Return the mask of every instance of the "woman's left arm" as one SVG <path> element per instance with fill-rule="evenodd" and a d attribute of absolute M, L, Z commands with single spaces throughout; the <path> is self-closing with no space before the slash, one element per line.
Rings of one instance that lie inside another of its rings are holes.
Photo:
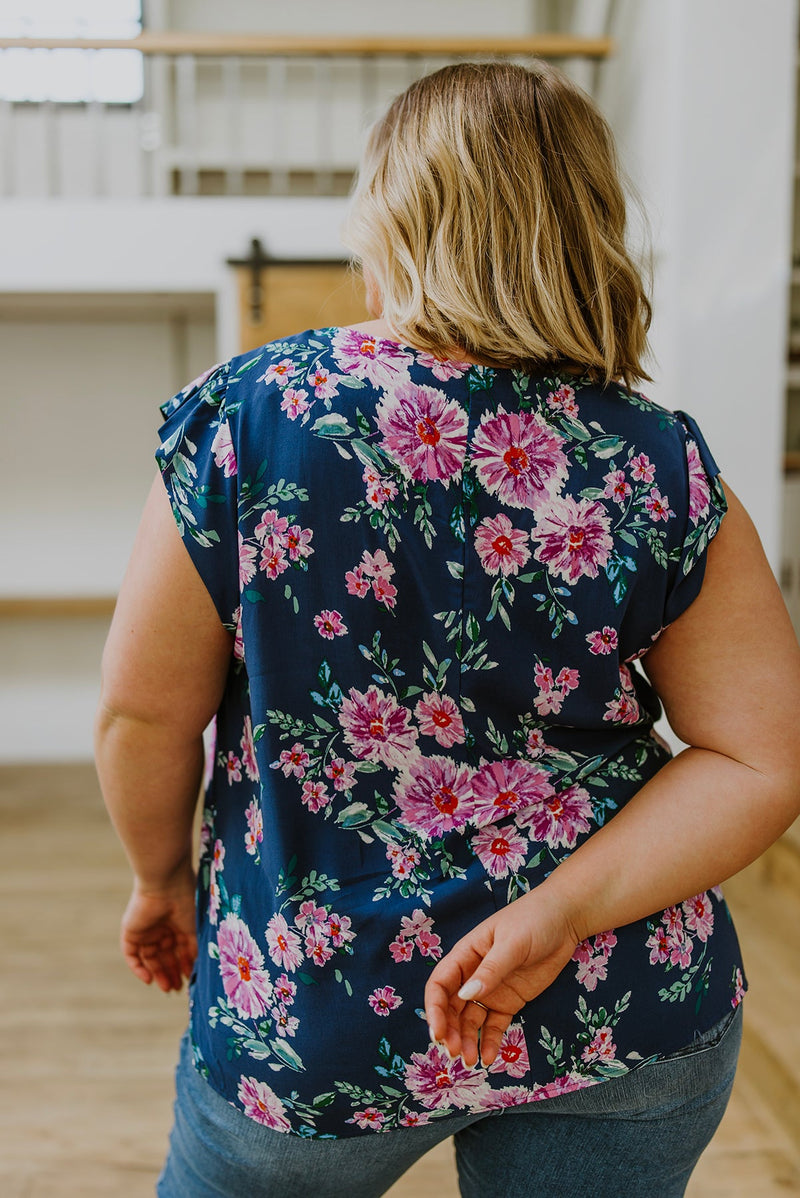
<path fill-rule="evenodd" d="M 234 640 L 222 625 L 212 601 L 180 539 L 163 482 L 157 477 L 148 497 L 104 651 L 101 698 L 95 725 L 96 764 L 104 799 L 134 872 L 133 892 L 122 922 L 121 947 L 128 965 L 143 982 L 155 981 L 163 991 L 181 988 L 181 977 L 190 975 L 196 953 L 192 828 L 203 769 L 202 733 L 220 705 Z"/>

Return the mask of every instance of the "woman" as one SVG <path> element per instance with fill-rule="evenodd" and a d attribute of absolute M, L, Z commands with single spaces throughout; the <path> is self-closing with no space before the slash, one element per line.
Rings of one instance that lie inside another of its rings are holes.
<path fill-rule="evenodd" d="M 104 795 L 136 875 L 121 945 L 134 974 L 169 991 L 191 974 L 191 1019 L 177 1076 L 176 1121 L 160 1195 L 378 1195 L 434 1143 L 454 1133 L 463 1195 L 679 1195 L 724 1111 L 735 1068 L 744 980 L 735 933 L 717 884 L 760 854 L 796 817 L 800 766 L 793 720 L 800 694 L 799 648 L 756 535 L 689 416 L 665 412 L 629 388 L 642 371 L 649 306 L 623 241 L 625 214 L 609 130 L 588 99 L 553 68 L 463 64 L 414 83 L 372 131 L 348 226 L 377 318 L 357 328 L 312 330 L 231 360 L 165 405 L 159 465 L 107 644 L 96 750 Z M 215 716 L 197 877 L 190 835 L 203 758 L 201 732 Z M 674 759 L 652 731 L 660 700 L 687 749 Z"/>

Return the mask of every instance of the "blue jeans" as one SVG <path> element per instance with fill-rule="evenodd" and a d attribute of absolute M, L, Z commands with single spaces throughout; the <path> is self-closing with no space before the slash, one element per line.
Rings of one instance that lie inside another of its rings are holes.
<path fill-rule="evenodd" d="M 177 1097 L 169 1155 L 157 1187 L 159 1198 L 316 1198 L 378 1198 L 429 1149 L 453 1135 L 462 1198 L 668 1198 L 681 1198 L 696 1162 L 720 1123 L 731 1091 L 741 1038 L 741 1007 L 710 1031 L 680 1052 L 639 1067 L 623 1077 L 558 1097 L 496 1113 L 455 1117 L 414 1128 L 336 1140 L 307 1140 L 263 1127 L 232 1107 L 195 1072 L 186 1035 L 176 1073 Z"/>

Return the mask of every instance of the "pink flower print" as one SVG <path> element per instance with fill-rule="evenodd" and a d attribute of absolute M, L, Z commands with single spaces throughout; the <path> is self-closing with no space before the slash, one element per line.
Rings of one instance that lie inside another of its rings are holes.
<path fill-rule="evenodd" d="M 377 989 L 369 996 L 368 1001 L 374 1012 L 378 1015 L 387 1018 L 391 1011 L 395 1009 L 401 1005 L 402 999 L 390 985 Z"/>
<path fill-rule="evenodd" d="M 603 480 L 606 485 L 603 492 L 604 497 L 614 500 L 619 506 L 624 506 L 627 497 L 632 493 L 632 489 L 623 470 L 614 470 L 605 475 Z"/>
<path fill-rule="evenodd" d="M 343 699 L 339 712 L 339 720 L 344 732 L 344 737 L 357 758 L 372 761 L 378 761 L 392 768 L 400 768 L 413 748 L 417 738 L 417 731 L 410 723 L 410 713 L 406 708 L 399 706 L 393 697 L 373 686 L 363 693 L 351 687 L 348 698 Z"/>
<path fill-rule="evenodd" d="M 407 773 L 395 782 L 395 798 L 400 812 L 399 819 L 409 827 L 427 836 L 439 836 L 463 828 L 472 815 L 472 795 L 469 766 L 456 764 L 451 758 L 441 756 L 417 757 L 411 762 Z"/>
<path fill-rule="evenodd" d="M 307 930 L 304 947 L 307 957 L 320 967 L 324 966 L 333 955 L 333 950 L 330 945 L 329 939 L 324 933 L 323 929 L 318 924 L 310 924 Z"/>
<path fill-rule="evenodd" d="M 555 792 L 546 771 L 522 759 L 508 759 L 483 764 L 472 777 L 472 787 L 474 810 L 472 821 L 479 827 L 528 809 L 532 809 L 553 796 Z"/>
<path fill-rule="evenodd" d="M 244 662 L 244 646 L 242 624 L 242 605 L 240 604 L 232 614 L 232 622 L 234 635 L 233 654 L 234 660 L 240 662 Z M 230 626 L 226 625 L 230 629 Z"/>
<path fill-rule="evenodd" d="M 274 995 L 285 1007 L 292 1006 L 297 990 L 297 985 L 288 978 L 287 974 L 281 973 L 274 982 Z"/>
<path fill-rule="evenodd" d="M 375 338 L 358 330 L 346 328 L 338 331 L 334 336 L 332 344 L 333 357 L 341 370 L 360 379 L 365 379 L 377 387 L 385 388 L 398 382 L 407 381 L 409 364 L 413 361 L 413 355 L 394 342 Z"/>
<path fill-rule="evenodd" d="M 640 717 L 640 709 L 629 668 L 624 663 L 620 668 L 620 687 L 615 693 L 615 698 L 607 703 L 603 720 L 623 724 L 629 724 L 636 723 Z"/>
<path fill-rule="evenodd" d="M 382 578 L 387 580 L 395 574 L 395 569 L 383 549 L 377 549 L 374 555 L 365 550 L 362 555 L 361 566 L 368 577 L 376 579 Z"/>
<path fill-rule="evenodd" d="M 413 938 L 417 936 L 422 932 L 430 932 L 433 926 L 433 921 L 432 917 L 426 914 L 421 908 L 416 908 L 411 916 L 403 916 L 401 919 L 401 926 L 399 935 L 406 938 Z"/>
<path fill-rule="evenodd" d="M 213 852 L 213 864 L 215 871 L 219 872 L 223 869 L 226 850 L 221 839 L 216 839 L 215 842 Z"/>
<path fill-rule="evenodd" d="M 396 602 L 397 588 L 384 577 L 381 576 L 374 579 L 372 583 L 372 588 L 375 598 L 388 609 L 394 609 Z"/>
<path fill-rule="evenodd" d="M 607 1062 L 615 1059 L 616 1047 L 613 1038 L 613 1032 L 610 1027 L 605 1026 L 598 1029 L 590 1042 L 583 1050 L 581 1056 L 582 1060 L 588 1063 L 597 1061 Z"/>
<path fill-rule="evenodd" d="M 408 381 L 386 394 L 377 407 L 376 422 L 383 436 L 381 447 L 410 481 L 439 481 L 448 487 L 450 480 L 460 478 L 466 453 L 468 416 L 458 403 L 436 388 L 419 386 Z"/>
<path fill-rule="evenodd" d="M 256 1018 L 266 1013 L 273 991 L 272 983 L 264 969 L 264 958 L 245 923 L 235 915 L 227 915 L 219 925 L 217 940 L 221 978 L 225 994 L 243 1018 Z"/>
<path fill-rule="evenodd" d="M 331 913 L 325 926 L 325 930 L 330 938 L 332 945 L 336 948 L 340 948 L 355 939 L 356 933 L 351 930 L 351 918 L 346 916 L 341 916 L 335 913 Z"/>
<path fill-rule="evenodd" d="M 280 1003 L 271 1009 L 270 1013 L 275 1023 L 275 1029 L 278 1035 L 284 1038 L 293 1037 L 296 1033 L 299 1026 L 299 1018 L 289 1015 L 285 1007 Z"/>
<path fill-rule="evenodd" d="M 604 954 L 597 956 L 592 956 L 587 960 L 580 961 L 576 973 L 576 980 L 589 991 L 594 991 L 599 981 L 605 981 L 607 977 L 607 958 Z"/>
<path fill-rule="evenodd" d="M 657 488 L 653 487 L 644 499 L 644 505 L 653 522 L 657 522 L 660 520 L 666 521 L 671 517 L 675 515 L 674 511 L 670 509 L 667 495 L 662 496 L 660 492 Z"/>
<path fill-rule="evenodd" d="M 573 388 L 567 384 L 563 384 L 546 397 L 546 403 L 551 410 L 570 417 L 577 417 L 579 412 L 578 404 L 575 400 L 575 393 Z"/>
<path fill-rule="evenodd" d="M 447 381 L 454 378 L 461 378 L 469 369 L 469 363 L 457 360 L 441 359 L 426 351 L 417 351 L 417 363 L 431 370 L 435 377 L 441 381 Z"/>
<path fill-rule="evenodd" d="M 399 1125 L 406 1127 L 422 1126 L 430 1123 L 430 1116 L 423 1113 L 411 1111 L 406 1111 L 399 1119 Z"/>
<path fill-rule="evenodd" d="M 244 541 L 241 533 L 238 533 L 239 557 L 239 586 L 242 588 L 251 581 L 256 572 L 256 563 L 257 549 Z"/>
<path fill-rule="evenodd" d="M 545 842 L 550 848 L 562 847 L 573 849 L 579 834 L 589 832 L 592 809 L 588 792 L 576 783 L 568 788 L 554 795 L 536 807 L 516 816 L 516 822 L 521 826 L 530 828 L 532 839 Z"/>
<path fill-rule="evenodd" d="M 672 940 L 665 928 L 660 927 L 655 929 L 646 942 L 646 947 L 651 949 L 649 960 L 652 965 L 665 963 L 669 959 L 672 949 Z"/>
<path fill-rule="evenodd" d="M 440 1045 L 433 1043 L 425 1054 L 412 1053 L 411 1063 L 406 1066 L 405 1085 L 414 1098 L 429 1110 L 452 1107 L 461 1108 L 478 1106 L 489 1090 L 485 1069 L 467 1067 L 460 1057 L 452 1059 Z"/>
<path fill-rule="evenodd" d="M 425 929 L 419 931 L 414 940 L 415 945 L 419 949 L 421 956 L 437 960 L 442 956 L 441 937 L 437 934 Z"/>
<path fill-rule="evenodd" d="M 664 910 L 661 919 L 669 935 L 674 938 L 682 939 L 684 932 L 683 913 L 680 907 L 676 906 L 670 906 Z"/>
<path fill-rule="evenodd" d="M 691 963 L 693 948 L 693 941 L 688 937 L 682 940 L 671 940 L 672 946 L 670 954 L 670 963 L 683 969 L 687 968 Z"/>
<path fill-rule="evenodd" d="M 401 880 L 411 877 L 414 871 L 414 864 L 404 855 L 400 855 L 391 857 L 391 869 L 393 876 Z"/>
<path fill-rule="evenodd" d="M 501 575 L 505 577 L 518 574 L 519 570 L 530 559 L 530 551 L 527 546 L 529 538 L 525 531 L 513 527 L 508 517 L 503 513 L 499 513 L 496 517 L 483 519 L 475 531 L 475 548 L 484 570 L 491 576 Z"/>
<path fill-rule="evenodd" d="M 590 961 L 593 955 L 593 950 L 591 941 L 587 939 L 580 942 L 576 947 L 571 958 L 574 961 L 584 963 Z"/>
<path fill-rule="evenodd" d="M 283 969 L 292 972 L 302 963 L 301 941 L 297 934 L 289 928 L 285 918 L 281 915 L 276 913 L 269 921 L 265 934 L 270 957 L 274 963 Z"/>
<path fill-rule="evenodd" d="M 574 668 L 563 667 L 555 678 L 554 687 L 561 691 L 564 696 L 570 691 L 578 688 L 580 681 L 580 675 L 578 670 Z"/>
<path fill-rule="evenodd" d="M 701 942 L 705 942 L 713 931 L 714 923 L 714 914 L 712 904 L 707 892 L 703 892 L 680 904 L 684 913 L 686 927 L 689 931 L 694 933 Z"/>
<path fill-rule="evenodd" d="M 489 1073 L 499 1073 L 506 1072 L 512 1077 L 518 1078 L 522 1077 L 529 1071 L 530 1065 L 526 1043 L 522 1026 L 511 1024 L 507 1029 L 503 1037 L 497 1057 L 489 1067 Z"/>
<path fill-rule="evenodd" d="M 332 398 L 338 394 L 338 375 L 330 373 L 322 367 L 318 366 L 315 370 L 308 375 L 308 381 L 314 389 L 315 397 L 321 399 L 328 399 Z"/>
<path fill-rule="evenodd" d="M 328 913 L 326 907 L 318 907 L 313 900 L 306 900 L 300 907 L 295 922 L 296 926 L 302 930 L 306 930 L 313 925 L 323 929 L 327 923 L 328 917 Z"/>
<path fill-rule="evenodd" d="M 331 640 L 336 636 L 343 636 L 348 634 L 347 626 L 343 622 L 342 615 L 336 610 L 323 609 L 320 614 L 314 617 L 314 623 L 318 632 L 323 638 Z"/>
<path fill-rule="evenodd" d="M 447 749 L 465 740 L 464 724 L 458 708 L 453 699 L 446 695 L 435 692 L 426 693 L 417 703 L 414 713 L 419 724 L 420 732 L 424 735 L 434 737 L 439 745 Z"/>
<path fill-rule="evenodd" d="M 226 755 L 222 757 L 222 763 L 224 766 L 229 786 L 242 780 L 241 767 L 242 763 L 238 756 L 231 750 Z"/>
<path fill-rule="evenodd" d="M 312 405 L 307 402 L 308 391 L 304 390 L 298 390 L 290 387 L 286 387 L 283 392 L 283 398 L 280 406 L 281 410 L 285 412 L 288 418 L 293 421 L 310 409 Z"/>
<path fill-rule="evenodd" d="M 209 883 L 209 903 L 208 907 L 209 919 L 213 926 L 217 924 L 221 901 L 221 894 L 219 886 L 216 879 L 216 871 L 212 863 L 210 870 Z"/>
<path fill-rule="evenodd" d="M 635 481 L 644 483 L 648 485 L 652 484 L 655 478 L 655 467 L 646 454 L 642 453 L 631 458 L 628 464 L 632 475 Z"/>
<path fill-rule="evenodd" d="M 731 1004 L 734 1009 L 740 1005 L 746 992 L 743 975 L 741 969 L 737 967 L 734 973 L 732 984 L 734 992 L 733 996 L 731 1000 Z"/>
<path fill-rule="evenodd" d="M 377 510 L 382 509 L 386 503 L 396 498 L 398 492 L 396 484 L 390 479 L 379 477 L 375 482 L 368 484 L 366 492 L 366 501 L 368 505 Z"/>
<path fill-rule="evenodd" d="M 276 537 L 270 535 L 265 540 L 259 564 L 259 568 L 266 573 L 269 579 L 274 580 L 290 566 L 286 556 L 284 544 Z"/>
<path fill-rule="evenodd" d="M 232 442 L 229 424 L 226 419 L 219 425 L 212 442 L 211 448 L 216 466 L 223 469 L 225 478 L 234 477 L 237 473 L 237 460 Z"/>
<path fill-rule="evenodd" d="M 367 1107 L 362 1111 L 355 1111 L 353 1116 L 345 1121 L 348 1123 L 353 1123 L 365 1130 L 371 1129 L 376 1131 L 380 1130 L 385 1119 L 385 1115 L 378 1109 L 374 1107 Z"/>
<path fill-rule="evenodd" d="M 355 764 L 351 762 L 346 762 L 341 758 L 336 757 L 331 759 L 324 771 L 328 778 L 332 780 L 334 788 L 337 792 L 351 789 L 356 784 L 355 771 Z"/>
<path fill-rule="evenodd" d="M 254 535 L 259 542 L 263 544 L 269 536 L 274 537 L 277 544 L 283 545 L 286 532 L 288 528 L 288 518 L 278 516 L 277 510 L 267 510 L 263 514 L 259 523 L 255 526 Z"/>
<path fill-rule="evenodd" d="M 346 572 L 345 579 L 348 593 L 363 598 L 369 593 L 371 586 L 369 580 L 365 577 L 361 566 L 357 566 L 354 570 Z"/>
<path fill-rule="evenodd" d="M 331 801 L 331 797 L 322 781 L 305 780 L 302 785 L 301 802 L 313 813 L 317 813 L 328 806 Z"/>
<path fill-rule="evenodd" d="M 245 836 L 246 851 L 253 856 L 257 855 L 258 846 L 263 840 L 263 815 L 261 809 L 256 800 L 252 799 L 246 811 L 246 819 L 248 827 L 248 831 Z"/>
<path fill-rule="evenodd" d="M 303 529 L 298 525 L 293 525 L 286 532 L 286 547 L 291 561 L 296 561 L 308 558 L 314 551 L 310 544 L 313 534 L 312 529 Z"/>
<path fill-rule="evenodd" d="M 694 525 L 707 516 L 710 505 L 710 489 L 708 479 L 701 460 L 697 444 L 689 438 L 686 443 L 689 490 L 689 516 Z"/>
<path fill-rule="evenodd" d="M 264 374 L 257 379 L 258 383 L 262 381 L 267 385 L 274 381 L 282 388 L 286 386 L 288 382 L 295 373 L 296 369 L 295 365 L 290 358 L 285 358 L 279 362 L 271 364 L 267 369 Z"/>
<path fill-rule="evenodd" d="M 291 749 L 282 751 L 278 761 L 272 763 L 272 768 L 280 768 L 286 777 L 293 775 L 299 779 L 303 778 L 307 766 L 310 760 L 309 754 L 304 749 L 300 742 L 296 742 Z"/>
<path fill-rule="evenodd" d="M 245 715 L 243 726 L 243 734 L 240 743 L 242 751 L 242 761 L 247 778 L 251 781 L 259 781 L 259 771 L 256 759 L 253 738 L 251 716 Z"/>
<path fill-rule="evenodd" d="M 237 1095 L 243 1107 L 245 1115 L 263 1125 L 279 1132 L 290 1132 L 291 1126 L 285 1114 L 285 1109 L 279 1098 L 266 1083 L 251 1077 L 249 1078 L 242 1076 L 239 1083 Z"/>
<path fill-rule="evenodd" d="M 492 1111 L 501 1110 L 522 1105 L 536 1100 L 537 1095 L 526 1087 L 522 1086 L 507 1086 L 502 1088 L 489 1090 L 481 1103 L 481 1110 Z"/>
<path fill-rule="evenodd" d="M 594 579 L 608 560 L 613 545 L 608 514 L 599 502 L 587 499 L 576 500 L 570 496 L 553 499 L 548 507 L 538 514 L 536 524 L 531 534 L 532 540 L 540 544 L 534 551 L 535 557 L 550 568 L 551 572 L 573 584 L 584 575 Z"/>
<path fill-rule="evenodd" d="M 489 493 L 496 496 L 507 506 L 536 510 L 561 491 L 568 472 L 566 457 L 562 449 L 563 438 L 534 413 L 509 413 L 499 406 L 497 412 L 483 417 L 473 439 L 472 458 L 480 482 Z"/>
<path fill-rule="evenodd" d="M 395 963 L 399 963 L 408 961 L 412 959 L 414 946 L 413 941 L 398 938 L 390 943 L 389 950 Z"/>
<path fill-rule="evenodd" d="M 527 734 L 525 744 L 527 753 L 530 757 L 535 759 L 541 756 L 547 748 L 544 739 L 544 735 L 540 729 L 530 729 Z"/>
<path fill-rule="evenodd" d="M 534 666 L 534 680 L 539 690 L 543 693 L 548 693 L 552 691 L 554 687 L 554 681 L 551 668 L 544 666 L 542 662 L 537 659 Z"/>
<path fill-rule="evenodd" d="M 596 655 L 610 655 L 618 646 L 618 635 L 616 630 L 609 626 L 604 626 L 601 630 L 597 630 L 587 634 L 586 639 L 589 646 L 590 652 Z"/>
<path fill-rule="evenodd" d="M 535 1085 L 530 1101 L 537 1101 L 555 1097 L 597 1084 L 600 1080 L 596 1078 L 588 1078 L 575 1072 L 571 1072 L 542 1085 Z"/>
<path fill-rule="evenodd" d="M 503 827 L 489 826 L 482 829 L 471 841 L 472 847 L 490 877 L 502 878 L 516 872 L 525 861 L 527 845 L 526 840 L 519 835 L 514 826 L 509 824 Z"/>
<path fill-rule="evenodd" d="M 597 934 L 594 938 L 594 951 L 599 954 L 602 953 L 607 957 L 611 955 L 611 950 L 615 947 L 618 941 L 613 929 Z"/>

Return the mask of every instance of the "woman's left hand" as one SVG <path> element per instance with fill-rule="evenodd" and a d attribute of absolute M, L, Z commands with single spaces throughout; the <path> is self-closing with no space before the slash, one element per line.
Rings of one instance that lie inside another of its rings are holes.
<path fill-rule="evenodd" d="M 517 1012 L 552 983 L 572 957 L 579 940 L 567 914 L 544 884 L 476 926 L 453 947 L 432 972 L 425 990 L 425 1010 L 432 1037 L 445 1045 L 453 1057 L 460 1055 L 469 1067 L 478 1062 L 478 1036 L 480 1031 L 480 1055 L 484 1065 L 490 1065 L 497 1055 L 504 1034 Z"/>
<path fill-rule="evenodd" d="M 148 984 L 154 980 L 162 991 L 181 990 L 183 977 L 189 978 L 197 955 L 195 912 L 195 872 L 188 866 L 178 878 L 163 889 L 145 888 L 137 881 L 122 920 L 120 942 L 122 952 L 128 966 L 139 979 Z"/>

